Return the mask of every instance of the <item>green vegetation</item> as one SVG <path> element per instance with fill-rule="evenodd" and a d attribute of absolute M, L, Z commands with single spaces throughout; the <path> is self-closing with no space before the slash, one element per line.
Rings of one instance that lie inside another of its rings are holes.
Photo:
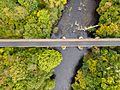
<path fill-rule="evenodd" d="M 111 38 L 115 37 L 113 38 L 119 38 L 120 36 L 120 29 L 117 24 L 112 23 L 109 25 L 101 25 L 101 26 L 97 31 L 96 29 L 96 34 L 99 36 L 103 38 L 107 37 Z"/>
<path fill-rule="evenodd" d="M 76 75 L 74 84 L 72 84 L 73 89 L 76 90 L 120 90 L 120 53 L 119 55 L 116 51 L 109 49 L 101 48 L 103 49 L 96 48 L 92 48 L 92 51 L 90 52 L 84 57 L 83 62 L 84 62 L 82 67 L 79 71 L 78 69 L 77 75 Z"/>
<path fill-rule="evenodd" d="M 54 73 L 54 68 L 58 65 L 59 65 L 62 59 L 62 56 L 58 51 L 52 50 L 45 48 L 0 48 L 0 90 L 50 90 L 54 89 L 55 81 L 51 78 Z M 0 38 L 3 39 L 14 39 L 35 38 L 50 38 L 50 35 L 52 30 L 57 23 L 62 13 L 61 11 L 64 9 L 64 6 L 67 2 L 67 0 L 0 0 Z"/>
<path fill-rule="evenodd" d="M 97 11 L 100 16 L 98 25 L 100 26 L 97 30 L 95 29 L 89 31 L 96 37 L 107 38 L 105 37 L 112 38 L 120 38 L 120 1 L 118 0 L 101 0 L 101 1 L 98 8 L 97 7 Z"/>
<path fill-rule="evenodd" d="M 117 37 L 115 38 L 120 38 L 120 0 L 101 0 L 100 4 L 99 5 L 99 9 L 98 7 L 97 11 L 98 12 L 100 16 L 99 23 L 100 27 L 97 31 L 96 29 L 96 36 L 98 36 L 102 38 L 108 37 L 111 38 Z"/>
<path fill-rule="evenodd" d="M 0 38 L 50 38 L 50 36 L 53 26 L 56 25 L 57 22 L 60 17 L 65 4 L 67 3 L 67 0 L 0 0 Z"/>
<path fill-rule="evenodd" d="M 61 59 L 62 61 L 61 55 L 58 51 L 45 49 L 43 48 L 0 48 L 0 83 L 0 90 L 52 90 L 54 86 L 55 83 L 53 79 L 49 78 L 53 75 L 53 70 L 58 64 L 59 66 Z"/>
<path fill-rule="evenodd" d="M 99 48 L 95 47 L 91 49 L 88 54 L 84 56 L 83 60 L 83 64 L 81 68 L 77 71 L 77 73 L 75 77 L 75 81 L 72 85 L 72 88 L 75 90 L 120 90 L 120 47 L 113 47 Z M 99 25 L 100 27 L 96 30 L 91 31 L 95 37 L 106 38 L 120 38 L 120 0 L 101 0 L 101 1 L 97 10 L 97 11 L 100 16 L 99 21 Z"/>

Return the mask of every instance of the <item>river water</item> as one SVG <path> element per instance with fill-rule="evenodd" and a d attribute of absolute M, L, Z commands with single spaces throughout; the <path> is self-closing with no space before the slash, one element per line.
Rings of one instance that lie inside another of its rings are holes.
<path fill-rule="evenodd" d="M 85 38 L 88 38 L 87 32 L 83 30 L 80 30 L 80 28 L 86 26 L 95 25 L 97 21 L 96 18 L 97 18 L 96 15 L 95 11 L 98 4 L 95 0 L 68 0 L 68 4 L 66 5 L 64 10 L 60 22 L 58 24 L 58 32 L 53 34 L 52 33 L 52 38 L 62 38 L 63 36 L 67 38 L 79 38 L 81 36 Z M 71 90 L 71 85 L 70 87 L 74 74 L 75 76 L 76 70 L 76 68 L 79 63 L 81 59 L 87 52 L 87 48 L 85 48 L 82 50 L 80 50 L 76 47 L 72 48 L 67 48 L 64 50 L 63 50 L 60 48 L 55 48 L 58 50 L 62 53 L 63 57 L 63 59 L 61 63 L 58 67 L 55 68 L 55 75 L 56 75 L 55 79 L 56 85 L 54 89 L 55 90 Z"/>

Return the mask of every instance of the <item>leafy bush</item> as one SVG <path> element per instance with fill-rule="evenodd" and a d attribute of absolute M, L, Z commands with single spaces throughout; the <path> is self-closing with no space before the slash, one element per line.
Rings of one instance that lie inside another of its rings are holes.
<path fill-rule="evenodd" d="M 72 85 L 73 89 L 76 90 L 119 90 L 120 88 L 120 54 L 117 53 L 117 52 L 110 49 L 101 48 L 103 49 L 95 48 L 93 48 L 92 51 L 92 53 L 90 52 L 85 56 L 83 60 L 84 62 L 82 68 L 80 70 L 79 69 L 75 78 L 75 82 Z"/>
<path fill-rule="evenodd" d="M 50 78 L 53 74 L 53 70 L 59 63 L 60 65 L 61 58 L 61 54 L 58 52 L 54 50 L 51 50 L 39 48 L 4 48 L 0 48 L 0 83 L 0 90 L 52 90 L 55 84 L 54 80 Z"/>
<path fill-rule="evenodd" d="M 54 25 L 58 22 L 58 18 L 59 19 L 61 15 L 61 11 L 63 10 L 65 3 L 66 5 L 67 0 L 33 0 L 0 0 L 0 38 L 50 38 L 50 36 L 53 26 Z"/>

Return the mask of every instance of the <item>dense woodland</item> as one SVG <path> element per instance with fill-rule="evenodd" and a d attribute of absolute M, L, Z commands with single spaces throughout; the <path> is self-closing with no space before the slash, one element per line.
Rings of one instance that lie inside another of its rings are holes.
<path fill-rule="evenodd" d="M 55 67 L 61 63 L 62 57 L 61 53 L 52 49 L 44 48 L 0 48 L 0 90 L 51 90 L 54 88 L 55 84 L 54 77 L 53 79 L 54 69 Z M 61 12 L 64 8 L 64 6 L 67 2 L 67 0 L 0 0 L 0 38 L 3 39 L 14 39 L 35 38 L 50 38 L 51 31 L 58 21 L 60 17 L 62 12 Z"/>
<path fill-rule="evenodd" d="M 83 59 L 83 63 L 82 67 L 78 70 L 76 75 L 75 77 L 75 81 L 72 85 L 72 88 L 75 90 L 120 90 L 120 47 L 113 47 L 99 48 L 95 47 L 91 49 L 90 50 L 87 55 L 85 55 Z M 101 1 L 98 8 L 97 7 L 97 11 L 100 16 L 99 21 L 99 25 L 100 27 L 96 30 L 91 33 L 96 37 L 105 38 L 120 38 L 120 0 L 101 0 Z"/>
<path fill-rule="evenodd" d="M 62 57 L 61 53 L 52 49 L 44 48 L 0 48 L 0 90 L 51 90 L 55 87 L 55 82 L 53 76 L 55 67 L 61 63 Z M 61 16 L 62 12 L 61 12 L 64 8 L 64 6 L 67 2 L 67 0 L 0 0 L 0 39 L 17 39 L 40 38 L 50 38 L 50 35 L 52 31 L 58 22 L 58 21 Z M 77 72 L 76 76 L 75 77 L 75 81 L 72 85 L 73 90 L 120 90 L 120 47 L 111 47 L 101 48 L 93 47 L 83 59 L 83 64 Z M 120 0 L 101 0 L 101 1 L 98 8 L 97 9 L 98 14 L 100 15 L 99 22 L 100 23 L 98 23 L 100 27 L 96 30 L 92 31 L 93 36 L 95 37 L 106 38 L 120 38 Z"/>
<path fill-rule="evenodd" d="M 61 55 L 58 51 L 46 49 L 44 48 L 0 48 L 0 90 L 50 90 L 54 88 L 55 83 L 53 79 L 54 78 L 51 78 L 54 72 L 54 70 L 53 70 L 56 66 L 60 64 L 61 60 L 62 60 Z"/>
<path fill-rule="evenodd" d="M 52 30 L 53 25 L 55 25 L 60 17 L 61 16 L 61 12 L 64 8 L 64 6 L 67 2 L 67 0 L 0 0 L 0 38 L 49 38 Z"/>

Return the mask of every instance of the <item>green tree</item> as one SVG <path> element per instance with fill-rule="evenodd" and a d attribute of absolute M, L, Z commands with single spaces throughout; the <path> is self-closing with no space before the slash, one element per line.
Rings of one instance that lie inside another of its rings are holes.
<path fill-rule="evenodd" d="M 97 30 L 96 31 L 96 36 L 98 36 L 102 38 L 108 37 L 111 38 L 115 38 L 113 37 L 119 38 L 120 36 L 120 30 L 117 24 L 112 23 L 109 25 L 101 25 L 101 27 Z"/>
<path fill-rule="evenodd" d="M 76 90 L 119 90 L 120 88 L 120 73 L 119 75 L 120 71 L 120 53 L 119 55 L 116 51 L 109 49 L 101 48 L 103 49 L 96 48 L 92 48 L 92 53 L 90 52 L 85 56 L 84 57 L 83 61 L 83 65 L 81 69 L 80 70 L 79 69 L 75 78 L 75 82 L 72 85 L 73 89 Z"/>
<path fill-rule="evenodd" d="M 102 13 L 99 20 L 99 24 L 103 24 L 107 23 L 108 24 L 118 22 L 116 21 L 120 20 L 120 14 L 119 16 L 120 9 L 119 5 L 120 5 L 120 4 L 118 5 L 114 6 L 110 6 L 109 10 L 108 8 L 106 12 L 105 11 L 103 15 Z"/>
<path fill-rule="evenodd" d="M 16 4 L 14 0 L 1 0 L 0 3 L 0 13 L 1 11 L 0 16 L 0 38 L 21 38 L 22 36 L 23 30 L 24 32 L 24 26 L 23 28 L 24 23 L 23 19 L 25 19 L 25 18 L 28 14 L 28 13 L 25 8 Z"/>
<path fill-rule="evenodd" d="M 61 59 L 61 55 L 58 51 L 45 49 L 46 48 L 0 48 L 0 60 L 1 58 L 0 65 L 0 90 L 35 90 L 51 90 L 53 89 L 55 85 L 55 81 L 54 80 L 50 78 L 53 74 L 54 73 L 53 70 L 56 66 L 60 64 Z M 46 68 L 47 66 L 47 70 Z M 42 66 L 44 67 L 41 67 Z"/>
<path fill-rule="evenodd" d="M 51 1 L 47 0 L 1 0 L 0 3 L 0 34 L 0 38 L 50 38 L 50 36 L 52 29 L 57 23 L 60 17 L 62 12 L 60 12 L 64 9 L 64 5 L 68 2 L 65 0 L 55 0 Z"/>
<path fill-rule="evenodd" d="M 31 12 L 32 11 L 36 9 L 36 7 L 37 9 L 39 4 L 41 4 L 36 0 L 18 0 L 18 4 L 19 3 L 23 6 L 29 11 Z"/>
<path fill-rule="evenodd" d="M 31 15 L 27 17 L 27 22 L 24 27 L 25 29 L 25 31 L 23 35 L 24 38 L 50 38 L 50 35 L 52 30 L 52 26 L 50 20 L 50 16 L 48 10 L 42 9 L 44 10 L 39 10 L 38 12 L 34 12 L 34 15 Z"/>
<path fill-rule="evenodd" d="M 100 27 L 96 30 L 94 34 L 96 36 L 100 36 L 98 37 L 104 38 L 108 37 L 109 38 L 115 38 L 113 37 L 118 38 L 120 37 L 120 1 L 118 0 L 101 0 L 98 9 L 97 7 L 97 11 L 100 16 L 99 21 L 99 25 Z"/>
<path fill-rule="evenodd" d="M 58 65 L 59 65 L 59 64 L 61 61 L 62 60 L 61 57 L 60 53 L 56 51 L 56 52 L 53 50 L 46 50 L 41 54 L 39 56 L 39 67 L 40 69 L 45 71 L 48 72 L 49 72 Z"/>

